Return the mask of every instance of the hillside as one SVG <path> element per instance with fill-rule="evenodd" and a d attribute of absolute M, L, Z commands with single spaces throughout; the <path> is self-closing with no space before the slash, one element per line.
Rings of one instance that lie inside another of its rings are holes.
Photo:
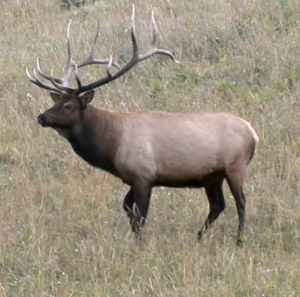
<path fill-rule="evenodd" d="M 135 1 L 137 38 L 142 51 L 146 50 L 151 41 L 150 16 L 153 8 L 158 29 L 158 46 L 173 52 L 180 65 L 160 56 L 142 62 L 123 77 L 98 89 L 92 104 L 100 108 L 126 112 L 148 109 L 174 112 L 205 111 L 229 111 L 252 123 L 260 139 L 257 153 L 248 168 L 245 184 L 246 208 L 246 242 L 243 249 L 237 249 L 235 245 L 238 218 L 234 201 L 226 185 L 225 189 L 227 208 L 200 244 L 196 242 L 196 234 L 208 214 L 208 202 L 203 190 L 154 189 L 151 201 L 144 245 L 137 246 L 121 204 L 128 188 L 117 179 L 88 165 L 75 154 L 68 143 L 53 130 L 40 127 L 36 121 L 37 115 L 53 105 L 49 93 L 30 83 L 25 72 L 27 66 L 32 74 L 38 56 L 45 71 L 61 78 L 67 61 L 66 30 L 69 19 L 73 19 L 72 40 L 76 62 L 85 59 L 91 48 L 98 20 L 101 24 L 96 54 L 100 59 L 111 56 L 121 64 L 125 63 L 131 56 L 130 21 L 132 3 L 128 1 L 104 0 L 100 2 L 86 1 L 85 6 L 62 8 L 60 0 L 1 0 L 0 8 L 0 296 L 88 296 L 272 296 L 300 296 L 300 180 L 300 6 L 297 0 L 191 0 Z M 80 69 L 80 76 L 85 84 L 105 75 L 105 67 L 97 65 Z"/>

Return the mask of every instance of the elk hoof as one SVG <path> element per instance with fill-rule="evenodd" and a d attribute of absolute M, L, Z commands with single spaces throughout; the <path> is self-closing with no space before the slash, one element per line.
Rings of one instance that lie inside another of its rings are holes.
<path fill-rule="evenodd" d="M 240 233 L 237 237 L 237 241 L 236 243 L 238 247 L 243 247 L 245 242 L 246 242 L 246 238 L 245 235 L 241 234 Z"/>

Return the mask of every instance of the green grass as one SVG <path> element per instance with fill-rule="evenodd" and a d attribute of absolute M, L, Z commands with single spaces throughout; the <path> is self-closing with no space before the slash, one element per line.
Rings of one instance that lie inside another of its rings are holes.
<path fill-rule="evenodd" d="M 131 56 L 130 24 L 131 3 L 127 1 L 105 0 L 69 10 L 61 8 L 60 1 L 30 0 L 0 2 L 0 246 L 0 297 L 25 296 L 217 296 L 300 296 L 300 181 L 300 111 L 299 107 L 300 89 L 300 6 L 297 0 L 209 1 L 139 1 L 135 3 L 137 35 L 141 49 L 145 50 L 151 41 L 150 14 L 154 9 L 159 33 L 159 47 L 172 51 L 181 64 L 176 65 L 161 56 L 141 63 L 120 79 L 97 90 L 93 104 L 101 108 L 128 112 L 143 109 L 162 110 L 177 112 L 201 110 L 212 111 L 229 111 L 250 121 L 260 137 L 258 151 L 249 167 L 245 187 L 247 202 L 246 241 L 243 249 L 236 249 L 235 242 L 238 219 L 233 199 L 226 185 L 227 208 L 200 244 L 196 243 L 196 235 L 207 215 L 209 206 L 203 190 L 154 189 L 151 202 L 144 243 L 137 247 L 121 204 L 128 189 L 120 181 L 101 171 L 92 168 L 74 154 L 69 144 L 52 130 L 41 128 L 36 122 L 37 115 L 53 104 L 48 93 L 31 84 L 25 75 L 25 68 L 34 69 L 36 57 L 41 57 L 43 69 L 61 77 L 66 60 L 66 28 L 69 18 L 73 19 L 73 42 L 77 62 L 88 55 L 98 19 L 100 20 L 101 35 L 97 47 L 97 57 L 106 58 L 111 54 L 122 64 Z M 104 67 L 94 66 L 79 72 L 83 81 L 88 82 L 105 74 Z"/>

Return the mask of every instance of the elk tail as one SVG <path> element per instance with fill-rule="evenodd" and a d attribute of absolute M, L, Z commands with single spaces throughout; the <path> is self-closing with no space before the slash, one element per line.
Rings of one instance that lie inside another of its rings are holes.
<path fill-rule="evenodd" d="M 251 126 L 249 122 L 246 122 L 250 129 L 250 131 L 253 137 L 253 151 L 248 161 L 248 165 L 249 164 L 257 150 L 258 142 L 259 142 L 259 138 L 252 126 Z"/>

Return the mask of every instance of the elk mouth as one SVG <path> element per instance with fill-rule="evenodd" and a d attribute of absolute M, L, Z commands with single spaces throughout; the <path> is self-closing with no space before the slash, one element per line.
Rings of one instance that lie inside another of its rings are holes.
<path fill-rule="evenodd" d="M 48 127 L 50 126 L 47 122 L 45 118 L 45 115 L 44 114 L 40 114 L 37 118 L 38 124 L 39 124 L 43 127 Z"/>
<path fill-rule="evenodd" d="M 49 113 L 46 117 L 45 114 L 45 113 L 38 115 L 37 120 L 38 124 L 39 124 L 43 127 L 50 127 L 54 129 L 67 129 L 67 130 L 71 129 L 72 125 L 64 123 L 60 123 L 56 117 L 49 116 Z"/>

